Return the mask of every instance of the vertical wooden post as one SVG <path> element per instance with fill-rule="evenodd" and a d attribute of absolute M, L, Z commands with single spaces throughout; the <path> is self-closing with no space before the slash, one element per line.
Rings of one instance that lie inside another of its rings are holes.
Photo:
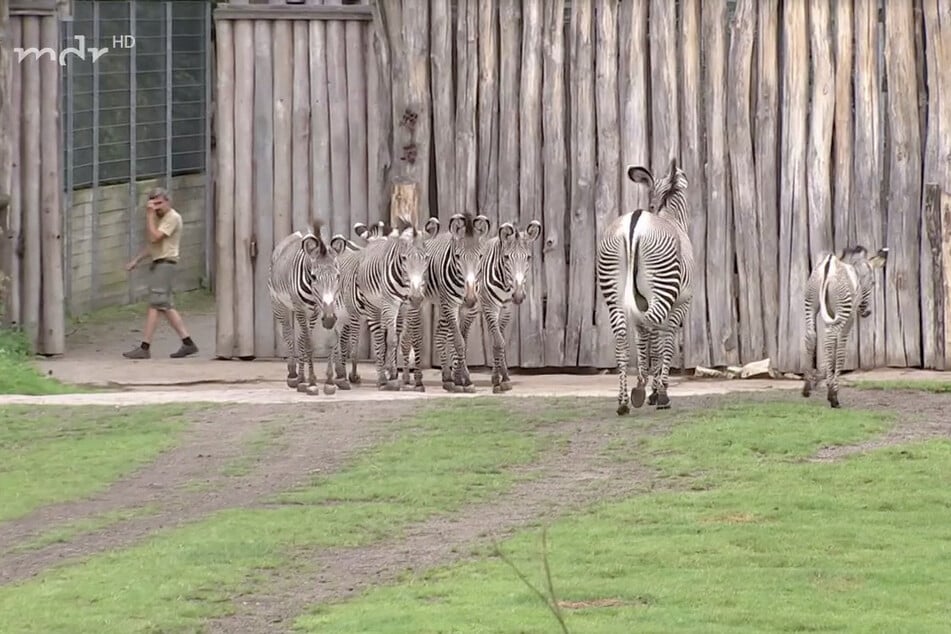
<path fill-rule="evenodd" d="M 411 180 L 401 178 L 393 181 L 392 193 L 390 201 L 390 209 L 389 222 L 391 227 L 396 228 L 400 219 L 407 221 L 415 227 L 419 227 L 420 204 L 419 197 L 419 185 Z"/>
<path fill-rule="evenodd" d="M 294 40 L 292 23 L 288 20 L 276 20 L 273 26 L 273 58 L 274 62 L 273 91 L 273 138 L 274 142 L 272 218 L 273 226 L 273 244 L 276 245 L 293 231 L 293 193 L 292 178 L 293 154 L 292 123 L 294 68 Z M 277 320 L 273 320 L 275 353 L 280 358 L 288 354 Z M 262 266 L 266 262 L 259 261 L 257 265 Z"/>
<path fill-rule="evenodd" d="M 215 283 L 216 307 L 216 344 L 215 355 L 220 358 L 230 359 L 235 353 L 235 171 L 236 164 L 235 145 L 235 55 L 233 22 L 229 20 L 220 20 L 216 26 L 217 70 L 216 102 L 217 110 L 215 117 L 216 129 L 216 210 L 215 215 L 216 251 L 217 256 Z"/>
<path fill-rule="evenodd" d="M 944 369 L 951 369 L 951 192 L 942 191 L 940 217 L 941 215 L 941 241 L 943 292 L 943 327 L 944 343 L 943 347 L 944 357 Z"/>
<path fill-rule="evenodd" d="M 22 108 L 21 149 L 22 170 L 21 174 L 23 247 L 21 293 L 21 325 L 32 344 L 37 347 L 40 322 L 41 290 L 41 248 L 40 207 L 41 203 L 40 82 L 42 63 L 56 64 L 47 57 L 40 60 L 29 57 L 19 64 L 22 72 Z M 40 31 L 40 19 L 35 16 L 23 16 L 22 21 L 23 28 L 22 47 L 27 48 L 43 48 Z"/>
<path fill-rule="evenodd" d="M 41 331 L 37 343 L 38 352 L 47 355 L 58 355 L 65 352 L 65 319 L 61 195 L 61 152 L 59 118 L 60 114 L 60 64 L 45 58 L 40 67 L 40 184 L 41 189 L 40 206 L 41 274 L 42 278 Z M 58 18 L 54 16 L 40 18 L 40 40 L 43 46 L 52 46 L 59 42 Z"/>
<path fill-rule="evenodd" d="M 254 153 L 253 132 L 254 88 L 254 39 L 253 24 L 251 20 L 241 19 L 236 21 L 233 28 L 235 61 L 234 138 L 235 192 L 234 196 L 235 236 L 235 296 L 236 350 L 239 358 L 252 358 L 254 354 L 254 284 L 252 263 L 253 237 L 253 175 L 252 162 Z"/>
<path fill-rule="evenodd" d="M 12 117 L 12 89 L 11 38 L 8 0 L 0 0 L 0 319 L 7 324 L 9 320 L 10 269 L 12 244 L 8 237 L 13 185 L 12 178 L 12 168 L 14 147 L 13 142 L 13 129 L 17 123 Z"/>
<path fill-rule="evenodd" d="M 934 325 L 933 340 L 934 349 L 931 353 L 933 367 L 940 370 L 949 369 L 945 362 L 947 354 L 945 330 L 948 326 L 948 315 L 946 311 L 945 290 L 946 276 L 943 249 L 946 250 L 943 236 L 942 207 L 943 199 L 941 187 L 932 183 L 925 186 L 924 206 L 923 210 L 926 234 L 922 236 L 924 245 L 928 247 L 932 273 L 932 286 L 930 290 L 933 302 L 933 310 L 932 321 Z M 946 246 L 951 248 L 951 243 Z"/>

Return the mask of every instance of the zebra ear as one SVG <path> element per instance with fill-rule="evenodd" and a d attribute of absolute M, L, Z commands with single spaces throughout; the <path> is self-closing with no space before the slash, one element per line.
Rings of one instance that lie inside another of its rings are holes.
<path fill-rule="evenodd" d="M 477 234 L 481 237 L 487 236 L 491 228 L 491 222 L 485 215 L 479 214 L 473 221 L 473 226 Z"/>
<path fill-rule="evenodd" d="M 316 236 L 312 235 L 304 236 L 302 243 L 302 247 L 306 255 L 312 257 L 318 253 L 320 245 L 320 242 Z"/>
<path fill-rule="evenodd" d="M 438 234 L 440 227 L 440 223 L 438 218 L 429 218 L 426 222 L 424 226 L 424 230 L 430 237 L 434 237 Z"/>
<path fill-rule="evenodd" d="M 514 225 L 512 223 L 506 222 L 499 226 L 498 234 L 500 239 L 504 242 L 506 242 L 512 239 L 516 232 Z"/>
<path fill-rule="evenodd" d="M 531 241 L 535 241 L 541 236 L 542 226 L 540 222 L 536 220 L 532 220 L 527 226 L 525 232 L 528 237 Z"/>
<path fill-rule="evenodd" d="M 645 167 L 632 165 L 627 168 L 628 178 L 633 182 L 645 185 L 651 190 L 653 187 L 654 181 L 651 173 L 649 169 Z"/>
<path fill-rule="evenodd" d="M 343 235 L 337 234 L 331 238 L 330 245 L 331 250 L 338 255 L 342 254 L 347 248 L 349 242 Z"/>
<path fill-rule="evenodd" d="M 873 268 L 879 268 L 884 267 L 886 262 L 889 249 L 887 248 L 881 248 L 876 255 L 870 258 L 869 262 Z"/>
<path fill-rule="evenodd" d="M 369 237 L 370 229 L 365 224 L 357 222 L 353 226 L 353 231 L 356 236 L 362 239 L 366 239 Z"/>
<path fill-rule="evenodd" d="M 451 217 L 449 224 L 449 228 L 454 237 L 461 238 L 465 235 L 466 222 L 465 215 L 458 213 Z"/>

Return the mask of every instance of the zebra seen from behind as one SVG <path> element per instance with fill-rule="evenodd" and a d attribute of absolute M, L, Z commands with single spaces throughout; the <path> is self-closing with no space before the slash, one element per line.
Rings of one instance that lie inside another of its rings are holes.
<path fill-rule="evenodd" d="M 693 295 L 691 280 L 695 263 L 688 228 L 689 212 L 686 199 L 687 179 L 676 159 L 672 159 L 666 174 L 655 180 L 648 167 L 628 166 L 627 175 L 631 181 L 646 185 L 649 190 L 649 208 L 625 212 L 606 228 L 597 245 L 596 277 L 598 286 L 607 306 L 615 343 L 615 353 L 619 377 L 618 416 L 630 412 L 629 404 L 639 408 L 645 402 L 648 375 L 652 380 L 650 403 L 661 409 L 669 408 L 668 385 L 669 368 L 673 353 L 676 333 L 682 327 Z M 631 324 L 637 333 L 637 382 L 627 398 L 627 373 L 629 358 L 628 331 Z"/>
<path fill-rule="evenodd" d="M 857 316 L 867 318 L 871 313 L 871 293 L 875 285 L 876 270 L 886 265 L 888 249 L 882 248 L 870 258 L 865 247 L 860 245 L 846 248 L 841 255 L 827 254 L 817 262 L 809 277 L 805 293 L 804 375 L 803 396 L 808 398 L 817 382 L 817 317 L 821 317 L 824 328 L 823 345 L 825 356 L 825 378 L 827 386 L 827 400 L 833 408 L 839 408 L 838 389 L 839 375 L 844 365 L 848 338 Z"/>
<path fill-rule="evenodd" d="M 342 235 L 334 235 L 328 247 L 321 237 L 321 223 L 317 222 L 307 236 L 297 231 L 282 239 L 272 251 L 268 284 L 273 316 L 280 325 L 283 340 L 288 350 L 287 371 L 287 386 L 315 395 L 318 391 L 313 365 L 314 331 L 319 316 L 323 328 L 333 331 L 335 341 L 337 337 L 339 274 L 338 257 L 347 247 L 348 240 Z M 303 378 L 305 361 L 307 365 L 307 384 Z"/>

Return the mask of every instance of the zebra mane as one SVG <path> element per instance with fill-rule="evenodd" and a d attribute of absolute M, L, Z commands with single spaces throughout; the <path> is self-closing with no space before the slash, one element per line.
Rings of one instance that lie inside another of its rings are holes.
<path fill-rule="evenodd" d="M 327 255 L 328 249 L 322 237 L 322 229 L 326 222 L 318 218 L 313 218 L 311 225 L 311 233 L 316 239 L 318 251 L 318 255 L 322 257 Z"/>
<path fill-rule="evenodd" d="M 860 255 L 867 254 L 867 250 L 864 246 L 860 245 L 845 247 L 842 252 L 840 258 L 844 260 L 852 255 Z"/>
<path fill-rule="evenodd" d="M 474 213 L 470 210 L 468 210 L 463 213 L 463 217 L 465 225 L 465 236 L 473 236 L 475 233 L 475 228 L 474 224 L 476 217 Z"/>

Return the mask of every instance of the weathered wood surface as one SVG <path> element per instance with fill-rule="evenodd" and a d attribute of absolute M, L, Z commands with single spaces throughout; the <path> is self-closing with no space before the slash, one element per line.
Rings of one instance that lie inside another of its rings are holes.
<path fill-rule="evenodd" d="M 251 21 L 239 20 L 234 23 L 235 52 L 234 147 L 235 183 L 234 215 L 235 229 L 235 311 L 236 355 L 240 358 L 251 358 L 255 355 L 254 283 L 251 253 L 254 227 L 253 204 L 253 169 L 252 162 L 254 153 L 253 130 L 254 86 L 254 27 Z"/>
<path fill-rule="evenodd" d="M 293 195 L 292 176 L 293 154 L 292 131 L 293 91 L 293 77 L 294 63 L 281 63 L 277 60 L 293 60 L 294 47 L 293 26 L 289 20 L 281 20 L 273 22 L 273 144 L 273 181 L 272 218 L 273 222 L 272 237 L 274 246 L 292 232 L 293 218 Z M 272 319 L 274 334 L 275 355 L 286 356 L 288 352 L 281 333 L 280 325 Z M 260 267 L 265 263 L 259 259 L 256 266 Z"/>
<path fill-rule="evenodd" d="M 9 198 L 5 212 L 0 213 L 3 246 L 2 250 L 3 258 L 0 262 L 0 270 L 6 277 L 3 293 L 4 308 L 2 317 L 4 325 L 19 326 L 21 321 L 21 260 L 18 253 L 19 241 L 22 228 L 21 147 L 21 136 L 22 64 L 14 64 L 7 62 L 11 66 L 6 89 L 10 95 L 6 115 L 4 135 L 7 145 L 7 155 L 6 159 L 9 170 L 0 182 L 0 188 Z M 22 46 L 22 21 L 18 18 L 11 18 L 6 28 L 6 33 L 11 49 Z"/>
<path fill-rule="evenodd" d="M 22 82 L 21 139 L 20 145 L 21 165 L 21 230 L 22 234 L 21 279 L 21 326 L 29 339 L 39 345 L 41 307 L 41 272 L 42 268 L 41 251 L 41 159 L 40 136 L 41 64 L 50 61 L 46 58 L 40 62 L 32 57 L 23 60 L 20 64 Z M 27 16 L 22 19 L 22 44 L 24 48 L 36 47 L 42 48 L 43 44 L 40 35 L 40 17 Z"/>
<path fill-rule="evenodd" d="M 234 355 L 236 339 L 235 318 L 236 299 L 235 294 L 235 134 L 235 56 L 233 34 L 234 25 L 229 21 L 218 23 L 216 36 L 217 59 L 216 75 L 217 93 L 215 121 L 216 157 L 216 191 L 215 230 L 216 266 L 215 285 L 216 307 L 216 340 L 215 355 L 220 358 L 230 358 Z"/>
<path fill-rule="evenodd" d="M 659 169 L 677 155 L 688 175 L 692 238 L 698 266 L 693 304 L 684 330 L 681 366 L 721 366 L 769 360 L 773 370 L 799 371 L 804 283 L 812 263 L 825 252 L 858 243 L 872 250 L 887 244 L 893 252 L 873 294 L 872 317 L 861 321 L 851 344 L 846 367 L 942 363 L 939 327 L 947 325 L 938 292 L 947 275 L 935 256 L 950 225 L 922 197 L 923 184 L 934 182 L 951 192 L 949 65 L 938 63 L 951 51 L 950 8 L 938 0 L 904 0 L 888 4 L 881 18 L 873 0 L 751 1 L 728 3 L 580 0 L 565 17 L 565 1 L 515 0 L 432 2 L 420 14 L 403 12 L 400 0 L 383 0 L 372 24 L 326 14 L 268 16 L 267 21 L 285 34 L 284 20 L 293 20 L 290 217 L 297 226 L 303 213 L 321 213 L 349 236 L 353 222 L 387 218 L 393 179 L 411 173 L 420 185 L 421 216 L 439 216 L 444 225 L 452 213 L 469 210 L 486 214 L 493 222 L 543 220 L 543 232 L 534 263 L 532 293 L 517 313 L 508 344 L 511 367 L 614 367 L 613 342 L 593 280 L 595 241 L 611 218 L 646 204 L 646 190 L 624 178 L 623 168 L 634 163 Z M 234 130 L 235 268 L 240 265 L 240 142 Z M 481 326 L 475 326 L 469 342 L 469 365 L 483 365 L 487 356 Z M 394 127 L 409 104 L 419 117 L 413 130 Z M 431 315 L 427 312 L 422 363 L 431 364 Z M 278 93 L 285 93 L 283 69 L 272 67 Z M 416 144 L 414 161 L 399 147 L 391 154 L 393 144 Z M 275 136 L 284 138 L 282 118 L 275 107 Z M 287 147 L 275 140 L 275 151 L 286 160 Z M 390 40 L 407 54 L 392 55 Z M 275 162 L 275 179 L 287 178 Z M 287 194 L 274 192 L 277 206 Z M 295 175 L 303 162 L 307 177 Z"/>
<path fill-rule="evenodd" d="M 809 274 L 808 229 L 808 203 L 804 186 L 806 181 L 807 121 L 802 115 L 808 107 L 809 52 L 806 3 L 792 3 L 783 4 L 782 24 L 785 34 L 782 51 L 785 67 L 783 81 L 781 173 L 780 186 L 780 305 L 784 307 L 780 314 L 779 331 L 782 335 L 778 344 L 777 366 L 797 372 L 802 372 L 801 350 L 804 330 L 804 302 L 806 282 Z"/>
<path fill-rule="evenodd" d="M 738 0 L 732 28 L 729 58 L 727 123 L 733 190 L 736 255 L 738 266 L 737 284 L 739 321 L 744 326 L 738 329 L 741 358 L 764 358 L 766 353 L 763 322 L 760 254 L 761 250 L 756 213 L 756 189 L 750 104 L 751 100 L 752 64 L 755 30 L 755 0 Z"/>
<path fill-rule="evenodd" d="M 887 99 L 887 116 L 890 145 L 888 156 L 887 246 L 900 257 L 890 258 L 886 271 L 886 364 L 899 367 L 918 366 L 921 360 L 919 279 L 920 241 L 921 154 L 918 119 L 912 0 L 889 0 L 885 6 L 885 65 L 888 84 Z"/>
<path fill-rule="evenodd" d="M 945 328 L 946 320 L 944 300 L 945 294 L 942 231 L 941 207 L 942 203 L 942 187 L 934 183 L 925 185 L 923 200 L 924 242 L 928 248 L 927 256 L 930 264 L 932 289 L 932 303 L 931 307 L 935 326 L 930 336 L 933 348 L 927 352 L 933 356 L 932 364 L 937 369 L 947 369 L 945 362 L 947 351 L 945 347 Z"/>
<path fill-rule="evenodd" d="M 274 194 L 274 153 L 277 149 L 274 142 L 273 80 L 274 76 L 271 21 L 258 20 L 254 22 L 253 121 L 253 148 L 252 152 L 254 217 L 253 228 L 254 256 L 253 260 L 254 302 L 254 356 L 259 357 L 270 357 L 276 354 L 274 321 L 267 286 L 270 266 L 270 255 L 275 244 L 273 212 Z"/>

